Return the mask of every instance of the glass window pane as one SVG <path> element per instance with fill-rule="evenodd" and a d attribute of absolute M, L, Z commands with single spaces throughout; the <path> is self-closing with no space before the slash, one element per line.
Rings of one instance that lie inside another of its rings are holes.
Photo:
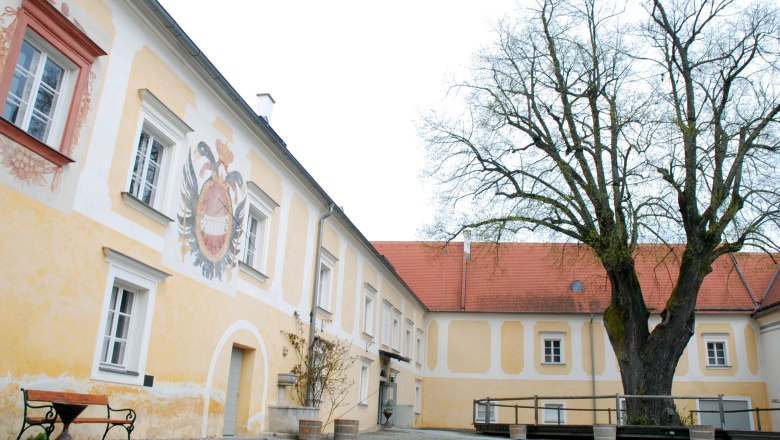
<path fill-rule="evenodd" d="M 18 99 L 16 100 L 18 101 L 28 97 L 32 81 L 29 81 L 30 75 L 18 69 L 16 69 L 12 78 L 12 82 L 9 91 L 9 98 L 12 96 Z"/>
<path fill-rule="evenodd" d="M 20 107 L 16 103 L 12 102 L 10 96 L 8 101 L 7 101 L 2 114 L 2 118 L 13 123 L 16 123 L 16 120 L 19 113 Z"/>
<path fill-rule="evenodd" d="M 127 344 L 123 341 L 115 341 L 113 346 L 112 355 L 110 363 L 116 365 L 124 365 L 125 346 Z"/>
<path fill-rule="evenodd" d="M 130 321 L 129 317 L 121 314 L 117 316 L 117 323 L 115 333 L 114 335 L 116 338 L 127 339 Z"/>
<path fill-rule="evenodd" d="M 35 115 L 33 115 L 30 120 L 29 125 L 27 129 L 28 134 L 44 143 L 48 129 L 48 121 L 43 120 Z"/>
<path fill-rule="evenodd" d="M 50 59 L 47 58 L 42 78 L 42 82 L 48 86 L 54 91 L 58 91 L 62 79 L 64 75 L 64 69 Z"/>
<path fill-rule="evenodd" d="M 134 296 L 133 292 L 128 291 L 123 289 L 122 292 L 122 297 L 120 311 L 126 314 L 131 314 Z"/>
<path fill-rule="evenodd" d="M 55 95 L 51 92 L 42 88 L 38 92 L 35 103 L 34 107 L 36 111 L 40 113 L 41 118 L 49 119 L 49 116 L 51 116 L 54 105 L 55 99 Z"/>
<path fill-rule="evenodd" d="M 40 52 L 25 40 L 24 40 L 21 48 L 17 62 L 17 66 L 24 69 L 28 71 L 32 71 L 36 69 L 38 61 L 40 58 Z"/>

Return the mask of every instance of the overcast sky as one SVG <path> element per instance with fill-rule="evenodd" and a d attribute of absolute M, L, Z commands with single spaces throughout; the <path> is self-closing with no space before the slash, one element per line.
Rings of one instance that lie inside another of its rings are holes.
<path fill-rule="evenodd" d="M 219 0 L 159 0 L 166 9 L 247 102 L 255 108 L 256 93 L 268 92 L 276 99 L 271 123 L 296 157 L 369 240 L 418 240 L 418 229 L 433 218 L 431 188 L 425 188 L 418 177 L 424 162 L 424 149 L 416 131 L 422 113 L 437 106 L 455 77 L 463 79 L 474 53 L 494 39 L 493 25 L 503 16 L 516 10 L 515 0 L 466 1 L 462 0 L 403 0 L 387 1 L 351 0 Z"/>

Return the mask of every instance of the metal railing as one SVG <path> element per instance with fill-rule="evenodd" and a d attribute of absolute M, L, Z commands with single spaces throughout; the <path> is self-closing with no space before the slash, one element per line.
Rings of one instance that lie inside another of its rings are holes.
<path fill-rule="evenodd" d="M 593 423 L 595 424 L 599 414 L 607 413 L 607 422 L 613 425 L 613 413 L 616 426 L 626 425 L 627 414 L 625 400 L 630 399 L 666 399 L 694 401 L 718 401 L 718 410 L 706 410 L 692 409 L 687 412 L 694 415 L 707 414 L 719 414 L 720 429 L 726 429 L 726 415 L 734 413 L 751 413 L 756 431 L 762 431 L 761 412 L 779 411 L 780 408 L 753 408 L 733 410 L 724 409 L 724 395 L 712 396 L 671 396 L 649 395 L 630 395 L 612 394 L 614 395 L 578 396 L 531 396 L 507 398 L 486 398 L 473 401 L 472 424 L 494 424 L 499 408 L 509 408 L 514 410 L 514 424 L 540 424 L 540 409 L 544 414 L 542 424 L 565 424 L 566 414 L 570 412 L 585 412 L 593 414 Z M 592 400 L 594 408 L 569 408 L 562 405 L 546 401 L 569 401 L 572 400 Z M 529 423 L 520 417 L 521 410 L 533 410 L 533 423 Z M 596 402 L 606 400 L 614 403 L 614 407 L 598 408 Z M 540 401 L 547 402 L 540 406 Z"/>

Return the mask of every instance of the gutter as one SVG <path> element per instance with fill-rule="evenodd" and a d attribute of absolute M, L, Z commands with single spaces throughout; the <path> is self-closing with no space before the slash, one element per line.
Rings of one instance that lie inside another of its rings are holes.
<path fill-rule="evenodd" d="M 314 351 L 314 343 L 316 328 L 316 315 L 320 293 L 320 280 L 322 252 L 322 231 L 325 220 L 333 214 L 335 208 L 335 204 L 331 203 L 327 212 L 319 218 L 317 230 L 317 245 L 314 272 L 315 270 L 314 284 L 312 290 L 312 298 L 310 316 L 309 341 L 307 370 L 311 371 Z M 307 380 L 306 387 L 306 399 L 305 406 L 309 407 L 313 407 L 313 383 Z"/>
<path fill-rule="evenodd" d="M 594 426 L 597 422 L 597 405 L 595 363 L 594 335 L 593 328 L 593 315 L 591 312 L 589 323 L 589 330 L 591 358 L 591 371 L 592 393 L 593 422 Z"/>

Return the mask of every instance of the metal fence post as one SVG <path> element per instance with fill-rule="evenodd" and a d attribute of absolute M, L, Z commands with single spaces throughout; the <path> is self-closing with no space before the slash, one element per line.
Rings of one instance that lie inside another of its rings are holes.
<path fill-rule="evenodd" d="M 760 412 L 761 411 L 759 407 L 756 407 L 755 410 L 758 431 L 762 431 L 761 421 Z"/>
<path fill-rule="evenodd" d="M 515 424 L 519 424 L 519 408 L 517 404 L 515 406 Z"/>
<path fill-rule="evenodd" d="M 620 405 L 620 401 L 619 394 L 616 393 L 615 397 L 616 407 L 616 425 L 619 426 L 621 425 L 620 410 L 621 410 Z"/>
<path fill-rule="evenodd" d="M 534 395 L 534 415 L 535 425 L 537 425 L 539 424 L 538 415 L 538 395 Z"/>
<path fill-rule="evenodd" d="M 725 429 L 725 418 L 723 402 L 723 396 L 722 394 L 718 394 L 718 398 L 719 412 L 721 424 L 721 429 Z"/>

